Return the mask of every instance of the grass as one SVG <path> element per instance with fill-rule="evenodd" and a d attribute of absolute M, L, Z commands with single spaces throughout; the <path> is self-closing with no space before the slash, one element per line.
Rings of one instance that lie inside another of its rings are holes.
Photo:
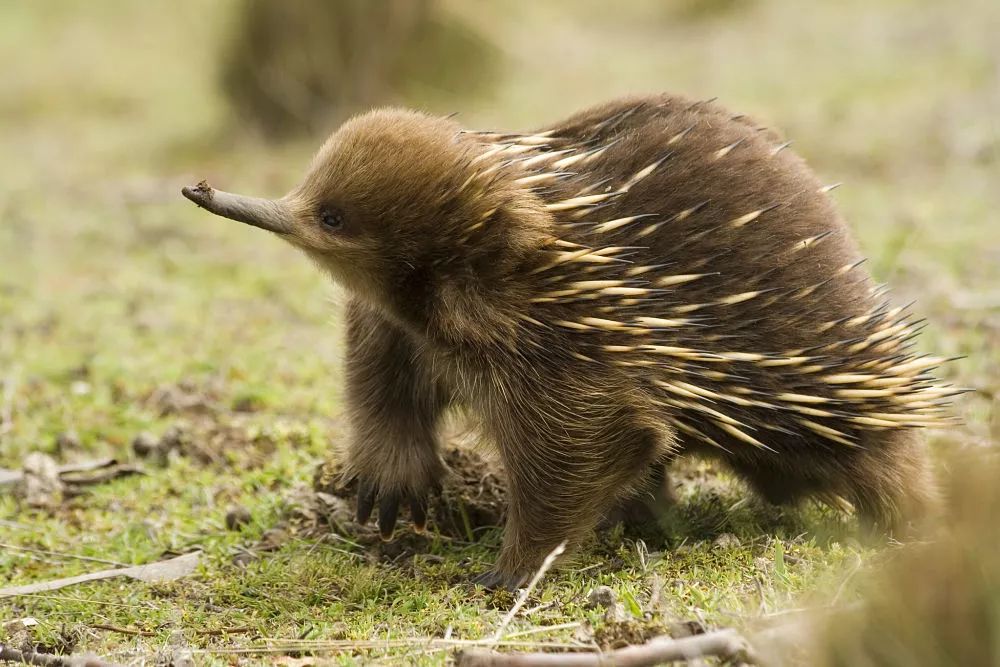
<path fill-rule="evenodd" d="M 0 621 L 31 615 L 40 621 L 34 638 L 44 647 L 140 662 L 190 647 L 202 663 L 227 663 L 236 650 L 248 661 L 317 650 L 339 664 L 378 660 L 440 664 L 449 654 L 420 647 L 330 651 L 339 643 L 435 636 L 488 638 L 513 600 L 462 583 L 491 562 L 499 535 L 490 531 L 481 542 L 431 537 L 399 555 L 324 537 L 286 519 L 332 443 L 342 442 L 339 296 L 292 250 L 238 226 L 211 221 L 178 196 L 179 187 L 203 177 L 233 189 L 277 194 L 294 183 L 317 142 L 264 147 L 233 129 L 215 87 L 214 53 L 235 3 L 90 3 L 61 2 L 0 4 L 0 119 L 0 415 L 0 467 L 17 468 L 32 450 L 66 461 L 130 456 L 134 436 L 186 424 L 196 443 L 146 474 L 100 485 L 49 510 L 26 509 L 10 495 L 0 495 L 0 544 L 0 570 L 0 583 L 26 584 L 100 569 L 103 564 L 22 549 L 37 549 L 126 563 L 144 563 L 197 547 L 206 555 L 196 575 L 165 585 L 113 580 L 0 601 Z M 931 323 L 921 345 L 947 355 L 967 355 L 946 370 L 949 380 L 980 390 L 959 403 L 965 427 L 931 435 L 938 451 L 993 445 L 1000 437 L 1000 78 L 1000 49 L 989 27 L 1000 21 L 1000 9 L 985 0 L 967 0 L 959 7 L 924 1 L 816 3 L 805 16 L 794 2 L 712 3 L 709 13 L 638 0 L 625 10 L 603 3 L 462 3 L 447 5 L 486 32 L 505 56 L 491 95 L 459 109 L 470 126 L 534 126 L 588 103 L 630 91 L 670 89 L 722 100 L 783 130 L 826 180 L 848 182 L 836 195 L 879 279 L 890 281 L 900 302 L 914 298 Z M 658 544 L 615 534 L 599 537 L 570 567 L 548 578 L 508 630 L 531 642 L 590 640 L 609 645 L 691 620 L 709 626 L 754 627 L 780 619 L 789 609 L 854 599 L 844 580 L 882 553 L 857 544 L 849 521 L 812 507 L 779 513 L 743 499 L 743 489 L 706 463 L 685 464 L 682 504 L 671 514 L 672 539 Z M 609 585 L 625 607 L 627 622 L 610 621 L 585 603 L 589 589 Z M 226 512 L 238 505 L 252 517 L 239 531 L 226 529 Z M 99 629 L 99 625 L 142 631 L 143 636 Z"/>

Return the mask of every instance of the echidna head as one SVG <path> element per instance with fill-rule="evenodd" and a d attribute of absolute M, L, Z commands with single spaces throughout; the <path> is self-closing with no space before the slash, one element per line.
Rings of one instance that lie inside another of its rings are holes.
<path fill-rule="evenodd" d="M 542 246 L 552 225 L 540 202 L 497 169 L 497 177 L 470 185 L 473 175 L 483 168 L 484 145 L 463 134 L 453 121 L 404 110 L 382 109 L 353 118 L 332 134 L 316 155 L 303 182 L 283 198 L 272 200 L 237 195 L 213 189 L 206 183 L 182 189 L 184 196 L 209 211 L 274 233 L 306 252 L 316 263 L 354 293 L 388 307 L 420 307 L 417 302 L 440 298 L 439 288 L 481 290 L 482 281 L 496 281 L 499 273 L 515 270 L 527 254 Z"/>

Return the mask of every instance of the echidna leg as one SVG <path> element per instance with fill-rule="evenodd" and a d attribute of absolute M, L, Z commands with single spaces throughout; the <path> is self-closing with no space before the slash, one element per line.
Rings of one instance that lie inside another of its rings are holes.
<path fill-rule="evenodd" d="M 494 569 L 475 580 L 488 587 L 518 588 L 538 569 L 547 555 L 564 541 L 571 550 L 590 534 L 604 512 L 642 477 L 663 446 L 664 438 L 657 432 L 643 426 L 632 426 L 619 415 L 606 418 L 606 423 L 593 423 L 602 407 L 592 405 L 577 413 L 577 423 L 571 433 L 541 441 L 532 426 L 533 418 L 505 420 L 497 439 L 508 480 L 508 511 L 501 550 Z M 608 415 L 619 406 L 608 406 Z M 589 424 L 580 424 L 590 414 Z"/>
<path fill-rule="evenodd" d="M 599 528 L 611 528 L 618 524 L 623 524 L 628 531 L 642 535 L 655 534 L 660 531 L 660 518 L 677 502 L 668 468 L 674 457 L 670 456 L 669 460 L 657 461 L 650 466 L 645 478 L 638 482 L 634 493 L 616 502 L 599 523 Z"/>
<path fill-rule="evenodd" d="M 724 458 L 768 502 L 778 505 L 789 505 L 810 497 L 829 500 L 839 497 L 853 504 L 863 532 L 873 538 L 887 534 L 903 537 L 911 526 L 932 513 L 937 505 L 937 491 L 924 445 L 918 432 L 909 430 L 862 431 L 858 447 L 818 453 L 813 451 L 797 452 L 787 449 L 779 454 L 736 449 Z"/>
<path fill-rule="evenodd" d="M 744 477 L 762 498 L 773 505 L 792 505 L 815 493 L 823 493 L 832 483 L 807 476 L 792 466 L 784 466 L 778 467 L 764 457 L 748 457 L 734 462 L 728 459 L 734 469 Z M 800 464 L 801 469 L 810 470 L 820 467 L 820 462 L 805 461 Z"/>
<path fill-rule="evenodd" d="M 854 503 L 862 529 L 870 534 L 887 534 L 903 538 L 937 510 L 939 498 L 926 446 L 920 433 L 913 430 L 895 430 L 890 431 L 869 431 L 862 436 L 862 448 L 851 462 L 846 481 L 849 499 Z"/>
<path fill-rule="evenodd" d="M 347 308 L 347 401 L 352 432 L 344 476 L 359 479 L 358 520 L 364 524 L 377 506 L 379 529 L 385 539 L 391 536 L 401 505 L 409 506 L 414 525 L 421 530 L 425 524 L 427 496 L 438 484 L 445 470 L 437 450 L 437 423 L 448 401 L 448 395 L 405 332 L 354 299 Z"/>

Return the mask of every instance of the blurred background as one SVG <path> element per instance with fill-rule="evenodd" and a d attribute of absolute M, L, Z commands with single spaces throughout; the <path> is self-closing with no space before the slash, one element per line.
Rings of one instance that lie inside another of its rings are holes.
<path fill-rule="evenodd" d="M 126 455 L 137 431 L 164 429 L 180 413 L 203 410 L 220 419 L 236 414 L 265 425 L 281 420 L 307 425 L 317 435 L 304 456 L 320 456 L 328 440 L 341 437 L 339 296 L 295 250 L 247 227 L 208 216 L 180 197 L 180 187 L 204 178 L 224 189 L 277 197 L 295 184 L 326 134 L 351 114 L 380 104 L 402 104 L 457 117 L 470 128 L 531 129 L 620 94 L 669 91 L 719 102 L 784 134 L 826 182 L 845 182 L 834 196 L 859 239 L 874 274 L 929 322 L 919 347 L 966 358 L 943 369 L 948 381 L 975 389 L 956 404 L 965 425 L 931 435 L 938 451 L 981 450 L 1000 441 L 1000 3 L 995 0 L 634 0 L 388 0 L 376 1 L 182 0 L 168 2 L 0 0 L 0 440 L 0 467 L 17 468 L 27 452 L 40 450 L 61 460 Z M 291 459 L 232 495 L 309 476 L 312 468 Z M 96 545 L 85 514 L 48 516 L 44 525 Z M 155 538 L 133 537 L 114 543 L 137 559 L 163 553 Z M 1 558 L 21 579 L 45 576 L 45 571 Z M 0 497 L 0 511 L 16 520 L 18 507 Z M 228 490 L 222 473 L 206 482 Z M 149 481 L 146 492 L 172 495 Z M 43 539 L 28 531 L 19 540 Z"/>
<path fill-rule="evenodd" d="M 334 412 L 339 389 L 336 311 L 327 303 L 331 289 L 295 251 L 251 230 L 203 215 L 178 196 L 179 186 L 205 178 L 219 187 L 274 196 L 291 188 L 328 132 L 349 115 L 377 104 L 405 104 L 442 114 L 455 113 L 469 127 L 523 129 L 544 125 L 585 105 L 626 93 L 667 90 L 719 101 L 783 133 L 827 182 L 845 182 L 835 195 L 880 280 L 891 282 L 899 301 L 920 298 L 916 310 L 930 318 L 924 348 L 969 358 L 946 369 L 956 381 L 981 390 L 961 403 L 969 419 L 961 444 L 981 444 L 1000 429 L 995 411 L 1000 348 L 1000 3 L 990 0 L 842 0 L 804 4 L 787 0 L 560 1 L 350 0 L 319 2 L 264 0 L 187 0 L 159 3 L 0 0 L 0 307 L 0 358 L 10 398 L 0 424 L 0 459 L 17 459 L 25 446 L 43 445 L 68 428 L 93 434 L 94 447 L 112 449 L 145 416 L 124 399 L 190 376 L 228 378 L 234 398 L 293 412 Z"/>

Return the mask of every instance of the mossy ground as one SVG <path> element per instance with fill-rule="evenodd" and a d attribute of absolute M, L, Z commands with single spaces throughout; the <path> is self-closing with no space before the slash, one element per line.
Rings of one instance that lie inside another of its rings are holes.
<path fill-rule="evenodd" d="M 134 436 L 181 425 L 193 434 L 191 445 L 162 465 L 146 462 L 147 474 L 99 485 L 48 510 L 26 510 L 10 494 L 0 495 L 0 583 L 24 584 L 92 571 L 106 565 L 38 550 L 134 564 L 197 548 L 206 554 L 197 574 L 165 585 L 113 580 L 0 601 L 0 621 L 32 615 L 38 643 L 53 650 L 93 651 L 119 661 L 167 659 L 181 646 L 208 664 L 317 651 L 337 662 L 442 662 L 450 655 L 407 638 L 490 636 L 513 600 L 464 585 L 469 574 L 487 568 L 496 550 L 496 530 L 465 539 L 400 535 L 406 549 L 374 549 L 286 522 L 332 443 L 342 442 L 339 297 L 297 252 L 251 230 L 207 217 L 179 197 L 179 187 L 203 178 L 233 189 L 278 194 L 295 182 L 317 142 L 266 148 L 231 128 L 213 79 L 216 46 L 234 3 L 75 3 L 64 1 L 0 4 L 0 156 L 0 467 L 18 468 L 27 452 L 44 451 L 60 461 L 131 457 Z M 921 347 L 967 358 L 944 369 L 949 380 L 978 389 L 957 404 L 966 426 L 930 435 L 938 451 L 992 444 L 1000 435 L 1000 57 L 1000 8 L 985 0 L 946 5 L 928 0 L 800 4 L 760 0 L 746 3 L 681 3 L 669 10 L 660 2 L 449 3 L 502 47 L 505 68 L 490 99 L 457 109 L 470 126 L 532 126 L 618 93 L 667 89 L 721 100 L 784 131 L 826 180 L 848 182 L 836 195 L 877 275 L 931 321 Z M 850 601 L 843 582 L 882 551 L 859 546 L 850 521 L 815 507 L 780 512 L 744 498 L 743 489 L 707 464 L 689 461 L 670 539 L 659 543 L 606 534 L 536 590 L 525 614 L 510 626 L 511 641 L 615 643 L 684 623 L 743 627 L 771 623 L 798 607 Z M 586 606 L 586 592 L 599 584 L 615 589 L 631 622 L 614 622 Z M 227 530 L 224 517 L 231 507 L 247 508 L 251 520 L 238 530 Z"/>

